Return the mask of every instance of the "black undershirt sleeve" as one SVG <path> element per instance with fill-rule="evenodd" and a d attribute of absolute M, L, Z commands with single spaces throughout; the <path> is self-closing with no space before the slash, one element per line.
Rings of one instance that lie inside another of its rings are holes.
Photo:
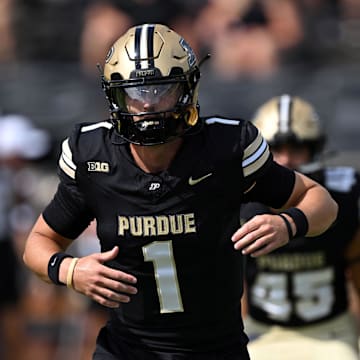
<path fill-rule="evenodd" d="M 87 207 L 81 193 L 78 192 L 75 186 L 70 186 L 61 182 L 54 197 L 42 214 L 46 222 L 54 231 L 67 238 L 74 239 L 80 235 L 88 226 L 94 217 L 90 210 Z"/>
<path fill-rule="evenodd" d="M 294 171 L 280 165 L 275 162 L 271 162 L 264 174 L 256 179 L 256 186 L 250 191 L 246 195 L 245 201 L 257 201 L 276 209 L 283 207 L 289 198 L 293 190 L 295 182 L 295 175 Z"/>

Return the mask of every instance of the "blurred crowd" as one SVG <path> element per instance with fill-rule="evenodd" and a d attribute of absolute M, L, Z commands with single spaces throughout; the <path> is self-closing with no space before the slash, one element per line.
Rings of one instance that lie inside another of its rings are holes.
<path fill-rule="evenodd" d="M 131 25 L 144 22 L 158 22 L 168 24 L 187 39 L 200 58 L 206 53 L 212 53 L 214 70 L 219 71 L 225 76 L 234 76 L 245 73 L 257 76 L 265 75 L 287 62 L 298 62 L 310 67 L 332 61 L 344 61 L 344 57 L 351 59 L 359 47 L 359 30 L 360 6 L 357 0 L 169 0 L 109 0 L 105 1 L 93 0 L 55 0 L 3 0 L 1 4 L 0 26 L 1 32 L 0 61 L 5 63 L 10 61 L 61 62 L 78 62 L 84 70 L 90 73 L 96 73 L 96 62 L 102 62 L 110 44 Z"/>
<path fill-rule="evenodd" d="M 22 262 L 22 256 L 26 237 L 41 209 L 54 191 L 57 184 L 56 174 L 48 169 L 45 165 L 53 147 L 52 137 L 48 131 L 36 127 L 30 119 L 22 115 L 2 113 L 0 117 L 0 262 L 1 269 L 0 282 L 0 358 L 5 360 L 58 359 L 70 358 L 87 359 L 91 356 L 85 344 L 91 345 L 98 328 L 98 318 L 103 322 L 106 314 L 74 292 L 69 292 L 65 289 L 47 285 L 26 270 Z M 71 249 L 72 253 L 81 255 L 97 250 L 98 245 L 93 226 L 91 225 L 76 248 Z"/>
<path fill-rule="evenodd" d="M 3 81 L 0 85 L 0 106 L 6 106 L 8 110 L 26 112 L 37 124 L 49 129 L 59 142 L 72 124 L 85 117 L 91 121 L 107 116 L 105 101 L 100 94 L 100 75 L 96 64 L 102 64 L 111 43 L 131 25 L 143 22 L 164 22 L 186 38 L 200 59 L 211 53 L 211 58 L 203 66 L 204 79 L 200 99 L 204 115 L 220 112 L 226 116 L 240 116 L 249 117 L 254 109 L 270 97 L 280 93 L 293 92 L 311 99 L 328 120 L 330 130 L 337 134 L 344 145 L 358 144 L 353 132 L 338 128 L 338 111 L 352 127 L 357 123 L 351 115 L 359 109 L 352 96 L 360 86 L 354 75 L 359 71 L 360 47 L 360 5 L 358 0 L 126 0 L 2 0 L 0 4 L 0 75 Z M 218 102 L 212 101 L 215 92 Z M 351 113 L 346 110 L 351 107 L 355 107 Z M 233 101 L 235 91 L 237 102 Z"/>
<path fill-rule="evenodd" d="M 108 116 L 101 89 L 97 64 L 102 65 L 109 47 L 129 26 L 145 22 L 158 22 L 167 24 L 187 39 L 200 60 L 211 54 L 210 60 L 204 63 L 202 86 L 204 90 L 200 99 L 201 111 L 207 114 L 217 112 L 236 117 L 248 117 L 263 100 L 282 92 L 296 91 L 300 95 L 311 96 L 314 103 L 336 122 L 336 111 L 332 110 L 339 85 L 346 95 L 336 109 L 346 108 L 344 136 L 355 132 L 357 147 L 356 122 L 359 107 L 360 81 L 348 84 L 338 77 L 329 78 L 327 69 L 360 69 L 360 0 L 89 0 L 1 0 L 0 5 L 0 107 L 0 230 L 1 283 L 0 316 L 0 358 L 6 360 L 89 359 L 99 326 L 106 320 L 106 312 L 83 297 L 63 288 L 41 283 L 24 269 L 20 256 L 26 235 L 39 213 L 57 185 L 55 167 L 61 141 L 73 123 L 83 121 L 98 121 Z M 93 225 L 72 253 L 82 255 L 96 250 L 98 245 Z"/>
<path fill-rule="evenodd" d="M 78 62 L 84 70 L 90 73 L 96 73 L 96 62 L 102 62 L 110 44 L 131 25 L 144 22 L 159 22 L 168 24 L 187 39 L 200 58 L 206 53 L 212 53 L 214 70 L 219 71 L 225 76 L 234 76 L 245 73 L 257 76 L 265 75 L 287 62 L 298 62 L 310 67 L 331 61 L 344 61 L 344 57 L 355 57 L 354 49 L 359 47 L 359 28 L 360 6 L 357 0 L 198 0 L 134 0 L 130 1 L 114 0 L 101 1 L 95 0 L 59 0 L 55 1 L 43 0 L 3 0 L 1 4 L 0 26 L 1 32 L 0 61 L 4 63 L 11 61 L 60 62 Z"/>

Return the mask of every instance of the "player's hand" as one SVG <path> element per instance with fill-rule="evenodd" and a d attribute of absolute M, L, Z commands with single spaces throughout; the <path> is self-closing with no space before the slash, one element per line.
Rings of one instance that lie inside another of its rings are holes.
<path fill-rule="evenodd" d="M 80 258 L 75 267 L 73 275 L 73 288 L 77 291 L 85 295 L 104 306 L 112 308 L 116 308 L 120 306 L 120 303 L 126 303 L 130 301 L 132 295 L 137 293 L 137 289 L 132 285 L 136 284 L 137 280 L 134 276 L 118 270 L 110 268 L 103 263 L 115 259 L 119 251 L 119 249 L 116 245 L 112 250 L 106 252 L 93 254 Z"/>
<path fill-rule="evenodd" d="M 242 250 L 242 253 L 246 255 L 251 255 L 252 257 L 256 257 L 267 254 L 272 251 L 288 243 L 289 239 L 287 228 L 283 219 L 279 215 L 265 214 L 260 215 L 256 215 L 247 222 L 233 234 L 232 239 L 235 250 Z"/>

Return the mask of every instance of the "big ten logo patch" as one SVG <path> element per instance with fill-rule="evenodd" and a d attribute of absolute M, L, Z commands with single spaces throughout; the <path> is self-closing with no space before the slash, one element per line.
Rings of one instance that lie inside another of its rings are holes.
<path fill-rule="evenodd" d="M 90 162 L 87 162 L 88 168 L 87 170 L 90 172 L 100 172 L 107 173 L 111 170 L 110 169 L 109 163 L 105 162 L 96 161 L 92 162 L 88 161 Z"/>

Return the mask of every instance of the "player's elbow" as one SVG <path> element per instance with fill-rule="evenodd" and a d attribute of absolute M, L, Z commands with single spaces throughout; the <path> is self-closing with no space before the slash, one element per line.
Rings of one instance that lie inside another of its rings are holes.
<path fill-rule="evenodd" d="M 337 202 L 331 197 L 330 197 L 329 212 L 330 212 L 329 219 L 329 223 L 328 228 L 329 228 L 335 224 L 337 219 L 338 213 L 339 208 Z"/>
<path fill-rule="evenodd" d="M 317 226 L 314 226 L 313 233 L 309 236 L 316 236 L 320 235 L 324 232 L 326 231 L 333 226 L 336 222 L 338 214 L 338 206 L 337 202 L 333 199 L 329 193 L 327 193 L 327 198 L 322 207 L 323 208 L 319 210 L 321 214 L 319 220 L 321 220 L 317 222 Z"/>

